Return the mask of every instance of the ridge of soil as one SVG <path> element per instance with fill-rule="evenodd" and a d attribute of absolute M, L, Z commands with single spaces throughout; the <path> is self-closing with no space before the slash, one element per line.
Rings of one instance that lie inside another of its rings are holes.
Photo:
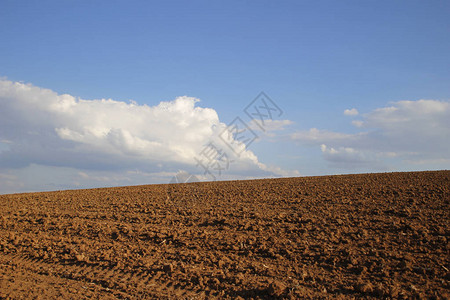
<path fill-rule="evenodd" d="M 341 299 L 362 298 L 423 298 L 446 299 L 450 298 L 450 246 L 449 242 L 450 186 L 450 171 L 429 171 L 328 176 L 141 186 L 7 195 L 0 195 L 0 299 L 141 299 L 293 299 L 304 298 Z"/>

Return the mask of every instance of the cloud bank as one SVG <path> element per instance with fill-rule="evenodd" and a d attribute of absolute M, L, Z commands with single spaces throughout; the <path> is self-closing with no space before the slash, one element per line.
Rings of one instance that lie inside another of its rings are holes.
<path fill-rule="evenodd" d="M 362 131 L 351 134 L 318 129 L 314 128 L 293 133 L 291 139 L 302 144 L 311 145 L 320 147 L 323 158 L 335 167 L 344 168 L 368 168 L 377 170 L 389 170 L 393 163 L 407 165 L 434 164 L 434 168 L 450 168 L 450 102 L 434 100 L 418 100 L 416 101 L 402 101 L 394 102 L 390 106 L 376 109 L 359 117 L 361 120 L 353 120 L 352 124 Z M 344 115 L 358 116 L 357 109 L 345 110 Z"/>
<path fill-rule="evenodd" d="M 32 165 L 81 170 L 77 172 L 79 179 L 98 178 L 110 178 L 104 174 L 88 175 L 88 173 L 115 172 L 128 172 L 133 169 L 148 174 L 165 174 L 168 179 L 180 170 L 201 173 L 194 159 L 210 141 L 219 148 L 226 149 L 224 142 L 219 138 L 219 134 L 227 127 L 221 122 L 215 109 L 198 107 L 198 99 L 184 96 L 171 101 L 164 101 L 155 106 L 139 105 L 133 101 L 129 103 L 107 99 L 86 100 L 77 98 L 67 94 L 60 95 L 53 91 L 28 84 L 0 79 L 0 175 L 11 185 L 16 175 L 11 175 L 11 170 L 26 168 Z M 229 171 L 236 176 L 282 176 L 289 172 L 262 164 L 251 150 L 245 149 L 237 155 L 230 150 L 228 154 L 233 163 Z"/>

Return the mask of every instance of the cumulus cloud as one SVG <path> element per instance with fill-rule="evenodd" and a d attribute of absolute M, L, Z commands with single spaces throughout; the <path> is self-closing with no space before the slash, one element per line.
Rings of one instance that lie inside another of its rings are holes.
<path fill-rule="evenodd" d="M 394 102 L 389 106 L 376 109 L 362 116 L 364 120 L 351 122 L 363 131 L 351 134 L 317 129 L 313 128 L 308 131 L 299 131 L 292 134 L 291 139 L 303 144 L 320 146 L 324 159 L 335 165 L 339 164 L 340 167 L 371 164 L 371 167 L 378 168 L 388 160 L 395 159 L 405 164 L 429 162 L 440 163 L 442 169 L 449 167 L 450 151 L 450 102 L 434 100 L 419 100 L 415 101 L 402 101 Z"/>
<path fill-rule="evenodd" d="M 65 167 L 85 170 L 78 174 L 82 179 L 87 170 L 96 171 L 122 170 L 139 168 L 142 172 L 176 172 L 181 169 L 188 169 L 193 172 L 197 171 L 195 158 L 210 141 L 223 150 L 227 145 L 218 136 L 227 126 L 220 121 L 217 113 L 214 109 L 197 106 L 199 99 L 184 96 L 171 101 L 164 101 L 154 106 L 140 105 L 133 101 L 129 103 L 107 99 L 84 100 L 66 94 L 60 95 L 53 91 L 22 83 L 5 80 L 0 80 L 0 169 L 12 169 L 25 168 L 31 164 L 46 166 Z M 232 151 L 228 154 L 234 163 L 230 171 L 243 171 L 272 175 L 251 150 L 244 148 L 238 155 Z M 107 178 L 95 176 L 96 180 Z"/>
<path fill-rule="evenodd" d="M 358 110 L 355 108 L 351 108 L 353 109 L 348 109 L 344 110 L 344 115 L 349 116 L 355 116 L 359 114 Z"/>

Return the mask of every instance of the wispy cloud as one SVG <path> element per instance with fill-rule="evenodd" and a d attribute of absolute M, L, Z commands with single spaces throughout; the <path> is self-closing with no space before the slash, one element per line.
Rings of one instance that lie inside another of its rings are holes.
<path fill-rule="evenodd" d="M 291 134 L 291 139 L 296 141 L 300 141 L 306 144 L 319 145 L 323 143 L 339 143 L 342 141 L 346 141 L 357 138 L 357 135 L 342 133 L 325 130 L 322 130 L 315 128 L 308 129 L 310 130 L 297 131 Z"/>
<path fill-rule="evenodd" d="M 276 131 L 280 131 L 285 130 L 286 127 L 290 125 L 294 124 L 294 122 L 290 120 L 277 120 L 267 119 L 269 120 L 265 120 L 264 127 L 264 131 L 270 131 L 268 132 Z M 263 131 L 260 126 L 256 123 L 258 121 L 253 120 L 249 123 L 249 127 L 253 130 L 258 131 Z"/>

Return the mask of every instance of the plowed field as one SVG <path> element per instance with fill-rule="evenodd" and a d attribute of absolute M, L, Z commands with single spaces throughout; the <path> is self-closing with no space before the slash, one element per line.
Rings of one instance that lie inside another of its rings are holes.
<path fill-rule="evenodd" d="M 228 299 L 251 298 L 257 299 L 340 298 L 427 298 L 448 299 L 450 287 L 450 246 L 449 242 L 450 188 L 450 171 L 418 172 L 351 175 L 143 186 L 7 195 L 0 196 L 0 299 L 78 299 L 82 298 L 115 299 Z"/>

